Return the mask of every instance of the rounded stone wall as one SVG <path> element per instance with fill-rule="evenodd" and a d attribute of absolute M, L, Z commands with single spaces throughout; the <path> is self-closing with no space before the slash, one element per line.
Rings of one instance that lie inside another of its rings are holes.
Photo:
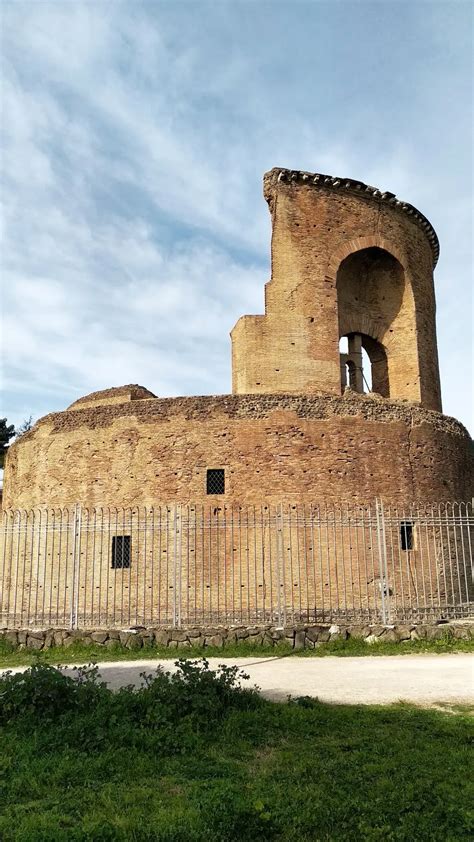
<path fill-rule="evenodd" d="M 371 395 L 358 395 L 348 390 L 343 397 L 324 395 L 231 395 L 158 399 L 140 386 L 106 390 L 83 398 L 65 411 L 45 416 L 10 448 L 6 462 L 3 508 L 28 509 L 35 506 L 64 506 L 78 502 L 88 506 L 131 506 L 169 502 L 211 503 L 215 501 L 245 503 L 290 501 L 367 503 L 378 497 L 389 502 L 467 500 L 474 495 L 471 441 L 466 429 L 456 420 L 407 402 L 394 402 Z M 207 470 L 224 471 L 225 491 L 221 494 L 207 494 Z"/>

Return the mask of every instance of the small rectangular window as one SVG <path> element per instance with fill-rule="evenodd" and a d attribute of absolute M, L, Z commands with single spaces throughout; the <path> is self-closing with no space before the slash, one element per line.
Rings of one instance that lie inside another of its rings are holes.
<path fill-rule="evenodd" d="M 225 473 L 224 469 L 208 469 L 206 479 L 206 494 L 225 494 Z"/>
<path fill-rule="evenodd" d="M 112 569 L 126 569 L 130 568 L 131 554 L 131 536 L 127 535 L 120 536 L 112 536 L 111 561 L 111 565 Z"/>
<path fill-rule="evenodd" d="M 401 521 L 400 528 L 400 543 L 402 551 L 414 550 L 414 536 L 413 523 L 410 521 Z"/>

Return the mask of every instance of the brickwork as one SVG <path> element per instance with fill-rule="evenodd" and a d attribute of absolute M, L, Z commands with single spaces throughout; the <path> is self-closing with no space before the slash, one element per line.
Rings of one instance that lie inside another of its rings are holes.
<path fill-rule="evenodd" d="M 436 235 L 426 219 L 413 208 L 397 201 L 392 194 L 383 194 L 360 183 L 275 169 L 265 175 L 264 191 L 272 217 L 272 277 L 266 288 L 265 316 L 243 316 L 232 330 L 233 366 L 233 392 L 238 393 L 341 393 L 339 357 L 339 337 L 357 331 L 382 344 L 388 357 L 389 396 L 419 402 L 431 409 L 440 410 L 441 404 L 436 339 L 433 267 L 438 251 Z"/>
<path fill-rule="evenodd" d="M 459 422 L 415 405 L 346 392 L 345 397 L 281 395 L 240 395 L 212 397 L 131 400 L 122 386 L 122 403 L 111 403 L 111 389 L 102 398 L 100 393 L 67 411 L 46 416 L 10 448 L 7 461 L 4 501 L 5 508 L 29 508 L 36 505 L 61 506 L 76 502 L 91 506 L 131 506 L 175 501 L 209 503 L 211 498 L 206 494 L 206 472 L 209 467 L 225 469 L 225 494 L 215 498 L 224 502 L 277 502 L 281 500 L 368 502 L 377 496 L 389 501 L 469 499 L 474 492 L 470 438 Z"/>

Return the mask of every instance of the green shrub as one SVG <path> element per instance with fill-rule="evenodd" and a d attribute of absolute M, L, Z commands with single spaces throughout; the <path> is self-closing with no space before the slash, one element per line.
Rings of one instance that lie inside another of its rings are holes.
<path fill-rule="evenodd" d="M 142 674 L 142 687 L 127 686 L 114 693 L 98 680 L 98 668 L 94 666 L 75 668 L 74 677 L 66 675 L 61 669 L 39 662 L 24 672 L 15 674 L 9 672 L 0 677 L 0 722 L 21 730 L 38 729 L 40 742 L 45 745 L 81 746 L 84 751 L 97 752 L 112 738 L 124 746 L 150 746 L 158 754 L 173 754 L 191 750 L 200 734 L 211 734 L 216 725 L 232 710 L 249 710 L 264 703 L 255 690 L 243 689 L 238 684 L 240 678 L 248 678 L 236 667 L 221 666 L 215 671 L 210 670 L 207 661 L 194 662 L 183 660 L 176 662 L 177 670 L 173 675 L 158 667 L 154 674 Z"/>
<path fill-rule="evenodd" d="M 23 672 L 14 674 L 9 671 L 0 676 L 0 723 L 25 720 L 33 724 L 39 720 L 44 723 L 55 720 L 66 713 L 73 711 L 88 710 L 106 692 L 106 686 L 98 681 L 98 670 L 97 666 L 78 667 L 74 678 L 66 675 L 58 668 L 39 662 Z"/>

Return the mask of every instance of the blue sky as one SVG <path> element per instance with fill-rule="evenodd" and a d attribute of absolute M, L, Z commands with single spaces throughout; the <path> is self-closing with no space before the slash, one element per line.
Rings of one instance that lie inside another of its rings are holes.
<path fill-rule="evenodd" d="M 437 317 L 444 411 L 472 425 L 472 253 L 472 82 L 472 15 L 470 1 L 302 2 L 218 2 L 107 2 L 2 0 L 3 239 L 2 262 L 4 415 L 16 423 L 63 408 L 83 393 L 136 381 L 159 395 L 226 393 L 231 389 L 229 331 L 241 314 L 263 312 L 263 287 L 269 276 L 270 219 L 262 194 L 262 174 L 273 165 L 357 178 L 395 193 L 421 210 L 433 223 L 441 242 L 441 256 L 435 275 L 438 309 Z"/>

